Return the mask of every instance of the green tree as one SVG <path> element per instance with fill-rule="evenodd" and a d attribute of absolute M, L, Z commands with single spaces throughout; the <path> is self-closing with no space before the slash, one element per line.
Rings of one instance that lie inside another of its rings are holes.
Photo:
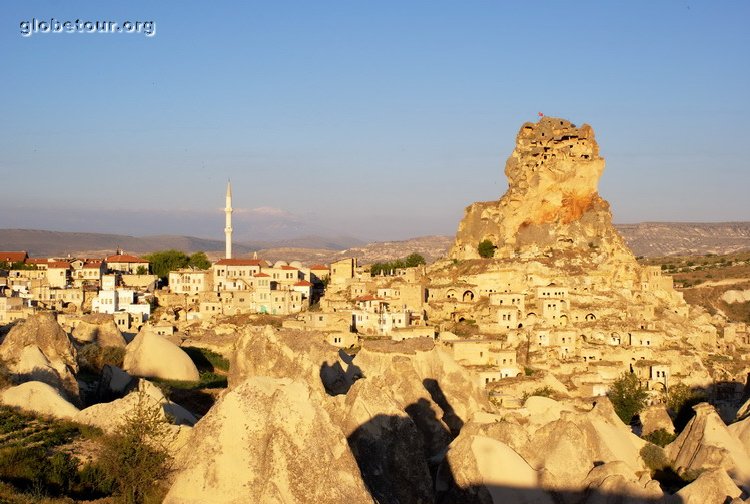
<path fill-rule="evenodd" d="M 203 251 L 199 251 L 192 254 L 189 258 L 188 265 L 196 269 L 205 270 L 211 268 L 211 263 Z"/>
<path fill-rule="evenodd" d="M 478 251 L 479 255 L 483 258 L 492 258 L 494 255 L 496 247 L 489 239 L 485 239 L 478 244 Z"/>
<path fill-rule="evenodd" d="M 163 279 L 167 279 L 169 272 L 186 267 L 189 262 L 189 258 L 184 252 L 173 249 L 158 251 L 144 257 L 149 261 L 153 273 Z"/>
<path fill-rule="evenodd" d="M 407 256 L 404 260 L 406 267 L 414 267 L 426 264 L 425 258 L 421 255 L 415 252 Z"/>
<path fill-rule="evenodd" d="M 144 392 L 139 392 L 134 406 L 114 433 L 105 440 L 98 464 L 102 474 L 111 480 L 118 495 L 126 504 L 139 504 L 154 496 L 160 491 L 159 484 L 171 473 L 172 461 L 168 447 L 173 438 L 160 407 Z"/>
<path fill-rule="evenodd" d="M 405 258 L 396 259 L 388 262 L 379 262 L 373 263 L 370 267 L 371 276 L 376 276 L 384 273 L 388 274 L 393 270 L 414 267 L 419 265 L 426 264 L 424 257 L 415 252 Z"/>
<path fill-rule="evenodd" d="M 148 270 L 145 266 L 141 265 L 137 267 L 136 274 L 139 275 L 144 275 L 148 274 Z"/>
<path fill-rule="evenodd" d="M 614 381 L 608 393 L 608 397 L 612 403 L 616 413 L 624 423 L 629 424 L 632 418 L 643 410 L 646 405 L 647 395 L 646 389 L 641 385 L 637 376 L 632 373 L 625 372 Z"/>

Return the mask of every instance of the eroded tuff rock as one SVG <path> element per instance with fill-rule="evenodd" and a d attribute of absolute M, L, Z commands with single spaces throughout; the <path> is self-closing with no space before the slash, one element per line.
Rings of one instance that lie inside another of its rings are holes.
<path fill-rule="evenodd" d="M 74 420 L 79 423 L 95 426 L 106 432 L 112 432 L 125 423 L 132 411 L 141 401 L 148 407 L 158 408 L 162 420 L 171 422 L 176 425 L 186 425 L 191 426 L 197 421 L 194 415 L 181 406 L 168 400 L 157 386 L 140 378 L 131 392 L 124 397 L 110 402 L 96 404 L 82 410 L 75 415 Z"/>
<path fill-rule="evenodd" d="M 554 502 L 550 494 L 540 487 L 540 473 L 534 469 L 515 451 L 505 443 L 494 438 L 478 434 L 466 434 L 459 437 L 451 446 L 445 467 L 441 467 L 441 476 L 453 480 L 441 481 L 438 487 L 439 491 L 445 489 L 441 502 L 450 502 L 456 504 L 498 504 L 506 502 L 550 504 Z"/>
<path fill-rule="evenodd" d="M 747 453 L 750 454 L 750 417 L 748 417 L 736 422 L 729 425 L 728 429 L 732 435 L 736 437 L 742 444 L 744 446 Z"/>
<path fill-rule="evenodd" d="M 435 501 L 434 485 L 431 475 L 446 449 L 459 432 L 468 416 L 485 406 L 482 394 L 459 365 L 441 348 L 437 348 L 430 339 L 421 339 L 402 342 L 378 341 L 366 342 L 354 361 L 361 371 L 363 378 L 355 382 L 346 396 L 340 421 L 362 473 L 364 479 L 377 501 L 384 504 L 405 502 L 428 503 Z"/>
<path fill-rule="evenodd" d="M 586 504 L 607 504 L 615 501 L 621 504 L 638 504 L 663 502 L 663 493 L 658 482 L 643 475 L 639 476 L 631 467 L 621 461 L 614 461 L 602 464 L 591 469 L 583 483 Z"/>
<path fill-rule="evenodd" d="M 68 419 L 72 418 L 80 411 L 76 407 L 65 399 L 57 389 L 45 383 L 37 381 L 30 381 L 4 390 L 0 396 L 0 402 L 7 405 L 18 407 L 24 410 L 31 411 L 39 414 Z"/>
<path fill-rule="evenodd" d="M 724 470 L 718 469 L 712 469 L 704 472 L 694 481 L 677 492 L 676 496 L 675 503 L 686 504 L 723 504 L 729 502 L 736 502 L 732 499 L 738 499 L 742 495 L 742 491 L 738 488 Z"/>
<path fill-rule="evenodd" d="M 443 453 L 468 417 L 487 406 L 484 396 L 463 367 L 457 364 L 450 354 L 427 339 L 416 339 L 402 342 L 368 341 L 354 359 L 324 342 L 324 335 L 313 332 L 247 327 L 238 341 L 231 365 L 230 386 L 234 387 L 251 376 L 289 377 L 304 380 L 316 394 L 334 424 L 340 427 L 346 437 L 364 480 L 374 497 L 382 504 L 406 502 L 431 503 L 435 498 L 432 474 Z"/>
<path fill-rule="evenodd" d="M 176 345 L 159 335 L 151 332 L 144 328 L 127 346 L 123 364 L 123 368 L 132 375 L 149 378 L 158 378 L 167 380 L 194 381 L 199 380 L 199 374 L 195 365 L 187 354 Z"/>
<path fill-rule="evenodd" d="M 81 317 L 72 332 L 72 337 L 77 341 L 81 343 L 95 343 L 101 347 L 117 347 L 124 348 L 127 343 L 114 322 L 112 316 L 103 314 L 89 314 Z"/>
<path fill-rule="evenodd" d="M 743 444 L 724 423 L 711 405 L 707 403 L 701 403 L 693 407 L 695 415 L 676 439 L 664 449 L 667 455 L 673 461 L 678 473 L 693 473 L 713 469 L 720 469 L 726 471 L 736 484 L 742 488 L 750 491 L 750 458 Z"/>
<path fill-rule="evenodd" d="M 351 365 L 351 358 L 324 341 L 324 337 L 315 333 L 284 329 L 278 330 L 268 326 L 263 327 L 247 326 L 241 336 L 236 341 L 235 348 L 231 355 L 228 381 L 231 388 L 252 376 L 289 377 L 303 380 L 314 390 L 323 394 L 337 395 L 345 393 L 360 374 L 356 366 Z"/>
<path fill-rule="evenodd" d="M 164 502 L 168 504 L 261 502 L 268 503 L 365 503 L 373 501 L 360 476 L 359 470 L 341 430 L 334 425 L 321 403 L 321 397 L 304 382 L 285 378 L 251 377 L 225 394 L 193 430 L 190 450 L 185 450 L 177 463 L 179 471 Z"/>
<path fill-rule="evenodd" d="M 645 436 L 658 430 L 663 430 L 671 434 L 675 434 L 674 426 L 665 406 L 661 404 L 646 407 L 640 414 L 639 414 L 642 426 L 642 435 Z"/>
<path fill-rule="evenodd" d="M 19 381 L 40 381 L 48 384 L 65 393 L 69 401 L 78 402 L 79 390 L 75 375 L 78 371 L 76 351 L 67 334 L 58 323 L 53 313 L 42 312 L 16 324 L 7 335 L 0 346 L 0 357 Z"/>
<path fill-rule="evenodd" d="M 503 502 L 554 502 L 549 498 L 553 493 L 575 502 L 606 502 L 606 495 L 632 496 L 634 502 L 655 501 L 664 497 L 658 483 L 643 475 L 644 467 L 638 452 L 645 443 L 632 434 L 616 416 L 608 400 L 603 398 L 587 411 L 569 404 L 557 404 L 549 399 L 539 400 L 555 411 L 544 424 L 538 419 L 525 418 L 521 413 L 490 423 L 470 423 L 464 426 L 458 438 L 451 444 L 439 473 L 438 489 L 444 489 L 441 502 L 496 504 Z"/>
<path fill-rule="evenodd" d="M 477 245 L 487 238 L 497 247 L 495 257 L 510 257 L 514 254 L 539 254 L 549 247 L 602 252 L 610 256 L 633 257 L 612 225 L 609 204 L 598 195 L 597 186 L 605 165 L 591 127 L 587 125 L 579 127 L 563 119 L 544 117 L 537 123 L 524 123 L 517 136 L 516 147 L 506 163 L 505 171 L 509 187 L 504 196 L 498 201 L 474 203 L 467 208 L 449 255 L 454 259 L 479 259 Z"/>

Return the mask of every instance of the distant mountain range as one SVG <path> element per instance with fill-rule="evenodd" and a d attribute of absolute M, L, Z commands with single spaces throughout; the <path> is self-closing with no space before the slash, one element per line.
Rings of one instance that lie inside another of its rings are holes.
<path fill-rule="evenodd" d="M 129 253 L 144 254 L 157 250 L 173 248 L 187 252 L 204 251 L 213 259 L 223 255 L 225 241 L 177 235 L 158 235 L 138 237 L 125 235 L 18 229 L 0 229 L 0 250 L 25 250 L 33 257 L 47 257 L 84 256 L 99 257 L 112 254 L 119 247 Z M 244 256 L 256 250 L 261 257 L 274 260 L 278 259 L 328 263 L 338 258 L 350 256 L 357 257 L 363 264 L 403 257 L 416 251 L 431 261 L 445 254 L 453 241 L 453 236 L 426 236 L 407 240 L 369 243 L 349 236 L 332 237 L 305 236 L 292 239 L 269 241 L 246 241 L 233 243 L 234 256 Z M 677 255 L 725 254 L 750 249 L 750 222 L 710 223 L 670 223 L 650 222 L 635 224 L 620 224 L 615 226 L 637 256 L 651 257 Z"/>
<path fill-rule="evenodd" d="M 99 256 L 112 255 L 118 247 L 129 253 L 138 254 L 146 254 L 153 251 L 173 248 L 187 252 L 203 251 L 208 252 L 223 253 L 225 245 L 223 240 L 206 239 L 189 236 L 169 235 L 157 235 L 138 237 L 126 235 L 19 229 L 0 229 L 0 250 L 26 250 L 31 257 Z M 347 236 L 327 238 L 315 236 L 309 236 L 292 239 L 269 241 L 233 242 L 233 253 L 239 256 L 258 250 L 274 247 L 309 247 L 338 250 L 366 244 L 361 240 Z"/>

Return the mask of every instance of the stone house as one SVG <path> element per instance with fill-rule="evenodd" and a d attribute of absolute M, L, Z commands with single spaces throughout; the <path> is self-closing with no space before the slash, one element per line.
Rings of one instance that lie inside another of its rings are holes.
<path fill-rule="evenodd" d="M 354 278 L 357 267 L 357 258 L 344 258 L 346 259 L 341 259 L 332 263 L 330 267 L 330 282 L 335 285 L 340 285 L 345 284 L 353 278 Z"/>
<path fill-rule="evenodd" d="M 213 282 L 214 276 L 212 270 L 199 270 L 188 268 L 169 272 L 169 288 L 173 293 L 184 294 L 196 294 L 202 292 L 213 291 Z"/>
<path fill-rule="evenodd" d="M 46 274 L 48 283 L 51 288 L 64 288 L 70 284 L 71 278 L 71 271 L 70 264 L 63 261 L 56 261 L 47 263 L 47 269 Z"/>
<path fill-rule="evenodd" d="M 146 260 L 136 256 L 119 253 L 115 255 L 110 256 L 105 259 L 107 270 L 114 272 L 119 272 L 125 274 L 139 274 L 139 270 L 148 273 L 149 269 L 149 262 Z"/>

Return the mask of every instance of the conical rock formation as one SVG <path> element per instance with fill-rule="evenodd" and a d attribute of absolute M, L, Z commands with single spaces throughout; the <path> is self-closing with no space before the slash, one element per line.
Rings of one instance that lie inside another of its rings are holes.
<path fill-rule="evenodd" d="M 364 503 L 373 502 L 342 432 L 331 423 L 331 419 L 321 405 L 321 397 L 303 382 L 284 378 L 252 377 L 228 392 L 194 428 L 189 448 L 176 463 L 180 469 L 164 502 L 168 504 L 195 504 L 261 502 L 270 504 L 315 503 Z"/>
<path fill-rule="evenodd" d="M 0 359 L 6 362 L 10 371 L 21 381 L 41 381 L 50 385 L 65 393 L 68 399 L 74 402 L 78 401 L 79 390 L 75 375 L 78 371 L 76 351 L 67 334 L 58 323 L 53 313 L 43 312 L 32 316 L 14 326 L 7 335 L 0 346 Z"/>
<path fill-rule="evenodd" d="M 544 117 L 537 123 L 525 123 L 518 133 L 515 149 L 507 161 L 505 169 L 509 187 L 505 195 L 498 201 L 474 203 L 467 208 L 450 253 L 452 259 L 474 259 L 480 257 L 477 247 L 481 241 L 488 240 L 496 246 L 495 257 L 542 254 L 549 247 L 602 252 L 610 256 L 633 257 L 612 225 L 609 204 L 598 195 L 597 186 L 605 165 L 591 127 L 587 125 L 579 127 L 563 119 Z"/>

